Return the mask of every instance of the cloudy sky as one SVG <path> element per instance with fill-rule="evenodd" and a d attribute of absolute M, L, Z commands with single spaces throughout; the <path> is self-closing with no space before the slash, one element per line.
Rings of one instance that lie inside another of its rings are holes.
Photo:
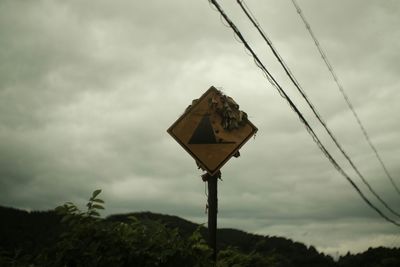
<path fill-rule="evenodd" d="M 230 227 L 267 235 L 285 236 L 332 254 L 364 250 L 371 246 L 400 246 L 400 228 L 385 221 L 366 205 L 352 187 L 332 166 L 318 149 L 296 116 L 263 75 L 207 0 L 89 1 L 40 1 L 2 0 L 0 7 L 0 205 L 33 210 L 50 209 L 69 200 L 82 206 L 92 191 L 101 187 L 106 204 L 105 215 L 133 211 L 150 211 L 177 215 L 198 223 L 207 221 L 205 187 L 193 159 L 165 132 L 192 101 L 213 85 L 235 99 L 259 129 L 256 138 L 249 141 L 241 151 L 241 157 L 228 162 L 222 169 L 223 181 L 219 183 L 219 227 Z M 349 1 L 297 0 L 324 48 L 358 114 L 395 181 L 400 185 L 400 169 L 398 162 L 400 151 L 400 95 L 398 74 L 400 70 L 400 2 L 393 0 L 355 0 Z M 377 193 L 396 210 L 400 211 L 400 198 L 386 176 L 332 79 L 290 0 L 248 1 L 247 3 L 332 131 Z M 219 1 L 271 72 L 297 104 L 333 155 L 370 199 L 390 217 L 396 219 L 376 201 L 340 154 L 299 96 L 266 46 L 233 0 Z"/>

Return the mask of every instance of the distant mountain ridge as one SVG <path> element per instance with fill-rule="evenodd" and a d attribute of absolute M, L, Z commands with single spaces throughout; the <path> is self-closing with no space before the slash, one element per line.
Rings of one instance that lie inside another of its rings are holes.
<path fill-rule="evenodd" d="M 363 267 L 400 267 L 400 249 L 378 248 L 370 249 L 366 252 L 355 255 L 348 254 L 342 257 L 336 262 L 329 256 L 319 252 L 312 246 L 308 247 L 299 242 L 293 242 L 292 240 L 281 237 L 257 235 L 234 229 L 218 229 L 218 249 L 223 250 L 229 248 L 233 248 L 244 253 L 253 255 L 255 253 L 268 256 L 278 257 L 282 267 L 321 267 L 348 267 L 352 266 Z M 0 206 L 0 251 L 6 251 L 25 250 L 34 253 L 52 245 L 65 230 L 65 226 L 60 222 L 61 217 L 53 211 L 35 211 L 31 212 Z M 190 236 L 200 226 L 200 233 L 207 240 L 207 229 L 196 224 L 176 216 L 159 214 L 148 212 L 134 212 L 127 214 L 118 214 L 109 216 L 103 221 L 110 222 L 128 222 L 131 215 L 139 220 L 152 222 L 157 221 L 171 229 L 177 229 L 180 234 L 184 237 Z"/>

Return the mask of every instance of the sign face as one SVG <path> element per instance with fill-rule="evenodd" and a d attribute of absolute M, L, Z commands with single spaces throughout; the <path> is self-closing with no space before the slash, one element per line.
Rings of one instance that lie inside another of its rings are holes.
<path fill-rule="evenodd" d="M 230 127 L 227 123 L 226 115 L 223 119 L 223 114 L 227 114 L 227 110 L 232 117 L 235 117 L 230 107 L 227 103 L 227 98 L 231 104 L 238 106 L 232 99 L 224 95 L 213 86 L 197 100 L 194 100 L 191 106 L 189 106 L 185 112 L 167 131 L 196 161 L 202 168 L 206 170 L 209 174 L 213 175 L 256 133 L 257 129 L 246 117 L 242 119 L 243 112 L 236 111 L 236 117 L 240 116 L 241 121 L 240 125 L 234 124 L 235 127 Z M 227 109 L 222 108 L 227 106 Z"/>

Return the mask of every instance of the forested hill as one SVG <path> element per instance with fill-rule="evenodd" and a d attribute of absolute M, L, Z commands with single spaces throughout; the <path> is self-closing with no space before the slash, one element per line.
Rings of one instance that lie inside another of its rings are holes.
<path fill-rule="evenodd" d="M 65 216 L 60 215 L 53 211 L 41 211 L 29 212 L 0 206 L 0 266 L 185 266 L 209 266 L 209 250 L 200 236 L 206 239 L 206 229 L 196 224 L 175 216 L 143 212 L 109 216 L 105 219 L 76 221 L 76 217 L 60 222 Z M 280 237 L 256 235 L 233 229 L 218 229 L 219 261 L 218 266 L 230 266 L 317 267 L 348 267 L 353 266 L 362 267 L 400 267 L 400 249 L 375 248 L 356 255 L 347 254 L 336 262 L 329 256 L 320 253 L 313 247 L 308 247 L 301 243 Z"/>
<path fill-rule="evenodd" d="M 243 231 L 234 229 L 218 229 L 217 233 L 218 245 L 218 250 L 223 250 L 232 247 L 236 248 L 240 251 L 247 254 L 258 253 L 265 255 L 279 255 L 282 261 L 288 260 L 287 266 L 327 266 L 336 266 L 331 257 L 320 253 L 312 246 L 308 248 L 304 244 L 281 237 L 276 237 L 264 236 L 247 233 Z M 148 212 L 135 213 L 120 215 L 112 215 L 107 219 L 118 221 L 126 221 L 129 216 L 132 215 L 144 221 L 158 221 L 172 229 L 176 228 L 182 236 L 187 237 L 197 229 L 199 225 L 175 216 L 165 215 Z M 200 231 L 205 240 L 207 238 L 207 229 L 203 226 Z"/>

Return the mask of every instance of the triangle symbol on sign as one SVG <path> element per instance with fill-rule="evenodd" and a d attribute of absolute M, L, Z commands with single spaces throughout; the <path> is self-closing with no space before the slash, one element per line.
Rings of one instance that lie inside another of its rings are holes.
<path fill-rule="evenodd" d="M 215 136 L 213 127 L 212 127 L 209 116 L 205 115 L 202 119 L 198 125 L 191 138 L 190 139 L 188 144 L 216 144 L 218 143 Z"/>

